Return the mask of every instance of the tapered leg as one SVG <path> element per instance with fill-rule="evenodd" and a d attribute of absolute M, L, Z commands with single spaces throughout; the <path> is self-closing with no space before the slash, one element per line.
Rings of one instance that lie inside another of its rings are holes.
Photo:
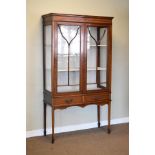
<path fill-rule="evenodd" d="M 54 107 L 52 107 L 52 143 L 54 143 Z"/>
<path fill-rule="evenodd" d="M 108 126 L 107 131 L 110 135 L 111 130 L 110 129 L 110 125 L 111 113 L 111 102 L 109 102 L 108 107 Z"/>
<path fill-rule="evenodd" d="M 44 136 L 46 136 L 46 103 L 44 101 Z"/>
<path fill-rule="evenodd" d="M 100 105 L 97 105 L 97 111 L 98 123 L 98 128 L 100 128 Z"/>

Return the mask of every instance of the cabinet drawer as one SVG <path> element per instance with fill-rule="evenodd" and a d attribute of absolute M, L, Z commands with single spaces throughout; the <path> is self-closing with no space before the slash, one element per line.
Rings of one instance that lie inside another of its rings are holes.
<path fill-rule="evenodd" d="M 92 96 L 89 95 L 84 97 L 84 102 L 87 103 L 91 103 L 102 102 L 110 100 L 109 99 L 109 95 L 108 94 L 104 94 L 102 95 L 90 95 Z"/>
<path fill-rule="evenodd" d="M 53 105 L 58 106 L 62 106 L 77 105 L 82 104 L 82 97 L 81 96 L 78 96 L 74 97 L 67 97 L 53 98 Z"/>

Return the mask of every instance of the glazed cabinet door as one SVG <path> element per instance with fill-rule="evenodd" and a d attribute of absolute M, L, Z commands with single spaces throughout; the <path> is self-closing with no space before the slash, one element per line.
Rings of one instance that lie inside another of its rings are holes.
<path fill-rule="evenodd" d="M 57 47 L 55 51 L 56 56 L 56 77 L 57 77 L 55 82 L 56 84 L 56 93 L 69 93 L 67 92 L 73 93 L 77 92 L 76 93 L 81 91 L 81 62 L 82 40 L 82 28 L 81 24 L 75 23 L 64 23 L 60 22 L 62 23 L 56 23 L 56 45 Z"/>
<path fill-rule="evenodd" d="M 52 61 L 51 57 L 52 37 L 52 25 L 46 25 L 42 28 L 44 28 L 43 34 L 44 34 L 43 42 L 44 54 L 44 86 L 45 88 L 43 89 L 50 91 L 52 91 L 52 86 L 51 88 L 52 82 L 52 76 L 51 65 Z"/>
<path fill-rule="evenodd" d="M 86 46 L 87 64 L 87 70 L 86 77 L 87 75 L 86 82 L 86 89 L 87 91 L 98 90 L 104 90 L 107 88 L 108 84 L 108 55 L 110 43 L 109 36 L 108 38 L 109 29 L 107 26 L 103 26 L 87 25 L 86 30 L 87 34 L 86 39 Z"/>

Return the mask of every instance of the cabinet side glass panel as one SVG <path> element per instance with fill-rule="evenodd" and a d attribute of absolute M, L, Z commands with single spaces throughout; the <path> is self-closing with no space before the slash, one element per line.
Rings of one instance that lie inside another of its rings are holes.
<path fill-rule="evenodd" d="M 102 89 L 106 88 L 107 82 L 106 76 L 107 70 L 107 48 L 107 28 L 103 27 L 87 27 L 87 90 L 95 90 Z"/>
<path fill-rule="evenodd" d="M 80 45 L 80 26 L 58 25 L 58 44 L 57 63 L 57 91 L 60 92 L 75 92 L 80 90 Z"/>
<path fill-rule="evenodd" d="M 52 29 L 51 25 L 47 25 L 49 26 L 45 26 L 45 46 L 44 44 L 45 48 L 45 63 L 46 61 L 45 68 L 45 72 L 46 76 L 45 83 L 45 89 L 49 91 L 53 91 L 51 89 L 51 72 L 52 74 L 51 69 L 51 60 L 52 62 L 51 57 L 51 46 L 52 48 L 51 42 L 52 44 L 51 37 L 51 29 Z"/>

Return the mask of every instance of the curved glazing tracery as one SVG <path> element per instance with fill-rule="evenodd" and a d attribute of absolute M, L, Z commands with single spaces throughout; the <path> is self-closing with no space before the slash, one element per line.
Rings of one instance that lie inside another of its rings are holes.
<path fill-rule="evenodd" d="M 72 42 L 76 37 L 78 33 L 78 31 L 80 27 L 77 28 L 75 36 L 69 41 L 67 40 L 65 36 L 64 36 L 62 31 L 60 25 L 58 27 L 62 36 L 65 40 L 67 43 L 69 47 Z"/>
<path fill-rule="evenodd" d="M 96 45 L 99 45 L 105 34 L 106 30 L 105 29 L 102 35 L 99 40 L 94 39 L 96 38 L 91 34 L 89 27 L 88 30 L 89 34 L 94 41 L 95 41 Z"/>

